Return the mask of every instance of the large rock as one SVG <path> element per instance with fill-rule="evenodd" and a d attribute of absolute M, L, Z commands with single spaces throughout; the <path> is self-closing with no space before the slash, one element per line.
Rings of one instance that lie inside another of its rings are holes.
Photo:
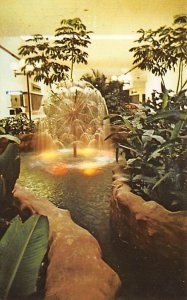
<path fill-rule="evenodd" d="M 183 211 L 173 212 L 169 211 L 154 201 L 146 201 L 141 197 L 133 194 L 126 178 L 122 167 L 119 167 L 114 170 L 113 181 L 113 196 L 111 202 L 111 222 L 114 229 L 122 241 L 126 241 L 138 249 L 140 249 L 149 254 L 171 259 L 178 260 L 187 258 L 187 211 Z"/>
<path fill-rule="evenodd" d="M 34 195 L 18 185 L 15 185 L 14 196 L 16 199 L 16 204 L 19 208 L 20 212 L 35 213 L 47 216 L 49 221 L 49 255 L 48 253 L 49 265 L 47 271 L 45 300 L 110 300 L 114 299 L 116 293 L 120 285 L 120 281 L 118 275 L 101 259 L 101 250 L 98 243 L 90 233 L 73 222 L 68 211 L 59 209 L 46 199 L 40 199 L 34 196 Z"/>

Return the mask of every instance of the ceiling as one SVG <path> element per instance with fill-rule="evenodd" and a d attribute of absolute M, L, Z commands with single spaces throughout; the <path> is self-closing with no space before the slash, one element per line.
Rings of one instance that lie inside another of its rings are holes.
<path fill-rule="evenodd" d="M 174 15 L 183 14 L 187 12 L 187 0 L 94 0 L 90 1 L 86 0 L 24 0 L 0 0 L 0 42 L 6 44 L 7 37 L 10 38 L 39 33 L 53 35 L 55 29 L 59 27 L 61 19 L 79 17 L 86 26 L 90 30 L 100 37 L 99 39 L 93 39 L 89 51 L 89 63 L 87 67 L 78 67 L 83 72 L 91 68 L 98 69 L 105 73 L 111 74 L 123 72 L 132 66 L 132 55 L 128 49 L 133 46 L 133 41 L 136 37 L 128 36 L 136 33 L 139 28 L 150 29 L 155 29 L 162 25 L 172 25 Z"/>

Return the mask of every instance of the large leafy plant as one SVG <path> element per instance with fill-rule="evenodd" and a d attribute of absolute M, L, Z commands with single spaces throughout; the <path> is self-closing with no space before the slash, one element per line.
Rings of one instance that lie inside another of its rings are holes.
<path fill-rule="evenodd" d="M 34 215 L 27 220 L 24 224 L 19 217 L 15 218 L 0 241 L 0 296 L 3 300 L 14 297 L 25 297 L 33 294 L 36 290 L 38 275 L 41 263 L 48 248 L 48 222 L 47 217 L 36 215 Z"/>
<path fill-rule="evenodd" d="M 185 87 L 187 80 L 182 77 L 185 72 L 184 66 L 185 67 L 187 63 L 187 18 L 179 18 L 175 20 L 173 27 L 162 26 L 156 30 L 145 30 L 141 29 L 137 32 L 140 34 L 139 40 L 134 41 L 140 45 L 129 50 L 134 53 L 134 60 L 133 64 L 142 70 L 147 70 L 152 72 L 155 76 L 160 76 L 163 84 L 164 84 L 164 77 L 170 69 L 176 72 L 178 68 L 178 77 L 176 91 L 177 92 Z"/>
<path fill-rule="evenodd" d="M 61 22 L 61 27 L 57 28 L 56 31 L 55 37 L 57 38 L 55 41 L 56 47 L 60 47 L 58 48 L 61 49 L 61 53 L 63 53 L 63 60 L 72 62 L 71 63 L 70 70 L 71 70 L 70 75 L 70 79 L 73 80 L 73 68 L 75 63 L 80 63 L 87 64 L 87 61 L 88 53 L 82 49 L 87 48 L 90 43 L 90 38 L 89 34 L 93 32 L 91 31 L 87 31 L 86 27 L 79 18 L 75 18 L 73 19 L 63 19 Z"/>
<path fill-rule="evenodd" d="M 148 105 L 138 105 L 136 112 L 128 111 L 124 116 L 118 116 L 118 119 L 114 123 L 122 129 L 126 130 L 127 136 L 123 141 L 119 139 L 116 144 L 117 148 L 117 159 L 120 153 L 124 152 L 127 160 L 127 171 L 130 184 L 134 192 L 142 196 L 147 200 L 152 199 L 163 205 L 170 210 L 178 210 L 187 209 L 186 197 L 187 189 L 187 165 L 186 161 L 187 155 L 186 138 L 187 112 L 185 109 L 187 98 L 184 91 L 174 95 L 166 90 L 163 85 L 161 93 L 156 92 L 152 103 Z M 167 95 L 167 101 L 165 101 Z"/>
<path fill-rule="evenodd" d="M 130 184 L 134 192 L 142 196 L 147 200 L 153 199 L 167 208 L 171 210 L 176 210 L 187 209 L 186 197 L 187 189 L 187 169 L 186 160 L 187 156 L 186 137 L 186 130 L 187 110 L 186 112 L 187 99 L 185 87 L 187 81 L 184 77 L 184 72 L 187 61 L 187 42 L 186 37 L 187 33 L 186 22 L 187 18 L 177 18 L 173 27 L 162 26 L 156 30 L 151 30 L 146 31 L 141 28 L 138 32 L 142 36 L 136 41 L 140 45 L 129 50 L 134 52 L 134 64 L 139 68 L 143 70 L 148 70 L 161 79 L 161 92 L 153 91 L 153 97 L 150 103 L 143 104 L 138 106 L 136 112 L 126 111 L 121 115 L 116 117 L 115 125 L 119 127 L 124 137 L 124 130 L 127 137 L 123 139 L 118 136 L 114 139 L 116 143 L 117 160 L 121 152 L 125 152 L 127 163 L 127 169 Z M 176 92 L 167 89 L 164 81 L 169 69 L 176 72 L 178 68 L 178 77 L 176 87 Z"/>
<path fill-rule="evenodd" d="M 75 63 L 82 63 L 87 64 L 88 53 L 83 50 L 87 48 L 90 43 L 90 39 L 89 35 L 92 31 L 87 31 L 86 27 L 78 17 L 73 19 L 63 19 L 61 22 L 61 26 L 55 30 L 54 38 L 50 38 L 42 35 L 41 34 L 37 34 L 26 40 L 26 44 L 19 48 L 19 55 L 26 60 L 25 61 L 22 70 L 28 74 L 28 76 L 34 76 L 35 81 L 43 81 L 47 85 L 51 86 L 53 83 L 60 82 L 69 78 L 69 76 L 72 81 L 73 75 L 73 68 Z M 70 72 L 70 77 L 69 74 L 69 70 Z"/>

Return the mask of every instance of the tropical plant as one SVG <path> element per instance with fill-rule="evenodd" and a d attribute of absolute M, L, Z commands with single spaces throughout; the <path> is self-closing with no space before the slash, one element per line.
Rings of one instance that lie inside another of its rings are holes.
<path fill-rule="evenodd" d="M 131 48 L 130 51 L 134 52 L 134 63 L 139 69 L 151 71 L 155 75 L 161 77 L 161 92 L 153 91 L 153 100 L 149 103 L 144 103 L 138 106 L 135 112 L 126 110 L 121 115 L 116 117 L 115 125 L 119 127 L 123 137 L 125 131 L 126 139 L 121 139 L 120 134 L 114 139 L 116 144 L 117 160 L 120 152 L 125 153 L 127 162 L 127 170 L 129 178 L 129 182 L 134 192 L 143 196 L 145 200 L 153 199 L 167 208 L 171 210 L 179 210 L 187 209 L 186 197 L 187 189 L 187 169 L 186 160 L 187 156 L 186 137 L 186 127 L 187 113 L 186 109 L 187 101 L 186 91 L 184 88 L 187 82 L 183 77 L 184 73 L 184 68 L 187 62 L 187 42 L 186 37 L 187 31 L 186 24 L 186 18 L 178 18 L 172 28 L 163 26 L 156 30 L 151 30 L 146 31 L 141 29 L 137 32 L 142 35 L 137 41 L 141 46 Z M 178 76 L 176 93 L 167 89 L 164 82 L 164 77 L 168 70 L 175 70 L 178 66 Z M 115 132 L 111 134 L 115 136 Z"/>
<path fill-rule="evenodd" d="M 105 75 L 97 70 L 92 69 L 92 73 L 87 73 L 85 74 L 80 78 L 90 83 L 97 89 L 101 92 L 102 95 L 105 99 L 106 103 L 109 113 L 120 113 L 123 109 L 123 107 L 124 103 L 128 103 L 129 101 L 128 93 L 127 92 L 123 90 L 123 83 L 119 81 L 112 81 L 108 79 Z"/>
<path fill-rule="evenodd" d="M 130 98 L 128 94 L 128 92 L 129 91 L 123 90 L 123 83 L 118 81 L 110 81 L 107 85 L 105 96 L 105 100 L 109 111 L 111 113 L 121 113 L 124 111 L 125 105 L 129 103 L 130 102 Z"/>
<path fill-rule="evenodd" d="M 184 81 L 183 75 L 185 71 L 184 68 L 187 63 L 187 22 L 185 17 L 181 18 L 176 18 L 173 27 L 162 26 L 156 30 L 146 30 L 140 29 L 137 33 L 141 34 L 140 38 L 134 42 L 139 43 L 139 46 L 131 48 L 130 51 L 134 53 L 134 60 L 133 64 L 142 70 L 147 70 L 152 72 L 155 76 L 160 76 L 163 84 L 164 84 L 164 77 L 169 70 L 175 71 L 178 67 L 178 78 L 177 82 L 176 93 L 183 89 L 187 83 L 186 78 Z"/>
<path fill-rule="evenodd" d="M 130 51 L 134 53 L 134 65 L 142 70 L 146 70 L 150 71 L 155 75 L 161 77 L 161 92 L 153 91 L 153 97 L 151 102 L 142 104 L 138 106 L 135 112 L 131 111 L 124 111 L 121 115 L 116 117 L 115 125 L 119 127 L 123 137 L 125 131 L 126 139 L 121 139 L 119 134 L 117 141 L 115 138 L 117 158 L 118 160 L 120 152 L 125 153 L 127 162 L 127 170 L 131 187 L 134 192 L 144 197 L 145 200 L 154 200 L 171 210 L 179 210 L 187 209 L 186 197 L 187 189 L 187 167 L 186 162 L 187 154 L 186 133 L 187 113 L 186 108 L 187 100 L 186 91 L 184 88 L 187 82 L 183 77 L 187 59 L 186 18 L 178 18 L 172 28 L 163 26 L 154 31 L 150 29 L 146 31 L 142 29 L 138 31 L 141 35 L 137 41 L 141 46 L 131 48 Z M 164 82 L 164 77 L 169 70 L 176 70 L 178 67 L 178 76 L 176 92 L 167 89 Z M 111 134 L 115 136 L 115 132 Z"/>
<path fill-rule="evenodd" d="M 36 131 L 36 127 L 34 121 L 30 121 L 25 113 L 23 113 L 10 117 L 4 118 L 0 120 L 0 134 L 1 132 L 1 131 L 6 134 L 17 135 L 27 133 L 32 133 Z"/>
<path fill-rule="evenodd" d="M 56 47 L 53 40 L 53 42 L 46 37 L 39 34 L 37 34 L 26 40 L 26 44 L 22 46 L 18 49 L 20 57 L 24 59 L 24 64 L 21 69 L 24 72 L 30 77 L 33 76 L 35 81 L 38 82 L 43 81 L 47 85 L 51 86 L 52 83 L 67 79 L 68 76 L 67 73 L 69 69 L 68 65 L 64 64 L 63 55 L 60 48 Z"/>
<path fill-rule="evenodd" d="M 23 66 L 22 71 L 26 72 L 29 77 L 34 76 L 34 81 L 43 81 L 47 85 L 51 86 L 53 83 L 60 82 L 69 78 L 68 72 L 70 71 L 70 78 L 72 81 L 73 73 L 73 69 L 74 63 L 82 63 L 87 64 L 87 59 L 88 53 L 82 50 L 90 44 L 90 39 L 89 35 L 92 31 L 87 31 L 86 27 L 78 17 L 73 19 L 63 19 L 61 22 L 61 27 L 57 28 L 54 38 L 52 39 L 49 38 L 40 34 L 36 34 L 26 41 L 26 44 L 19 48 L 19 55 L 26 60 L 25 61 Z"/>
<path fill-rule="evenodd" d="M 32 215 L 24 224 L 18 216 L 12 222 L 3 236 L 0 241 L 0 297 L 4 300 L 10 297 L 22 297 L 28 296 L 36 292 L 36 288 L 39 269 L 44 256 L 48 248 L 48 222 L 47 217 L 36 215 Z"/>
<path fill-rule="evenodd" d="M 97 89 L 101 92 L 102 96 L 104 97 L 106 93 L 107 83 L 107 77 L 102 73 L 98 70 L 91 69 L 91 73 L 87 73 L 83 75 L 82 74 L 81 80 L 84 80 L 90 83 Z"/>
<path fill-rule="evenodd" d="M 5 148 L 1 154 L 0 155 L 0 217 L 4 210 L 5 210 L 11 206 L 12 202 L 12 191 L 14 187 L 16 181 L 19 176 L 20 168 L 20 163 L 19 150 L 15 142 L 19 143 L 18 139 L 14 137 L 6 135 L 0 135 L 0 148 Z M 4 141 L 2 144 L 2 140 Z"/>
<path fill-rule="evenodd" d="M 63 60 L 72 62 L 71 63 L 71 67 L 70 68 L 71 72 L 70 75 L 70 79 L 73 80 L 73 69 L 74 63 L 82 63 L 87 64 L 87 61 L 88 53 L 82 50 L 85 48 L 87 48 L 90 43 L 90 39 L 89 34 L 93 32 L 91 31 L 87 31 L 86 27 L 79 18 L 75 18 L 73 19 L 63 19 L 61 22 L 61 27 L 57 28 L 56 31 L 55 37 L 58 37 L 55 41 L 56 47 L 59 47 L 63 53 Z"/>
<path fill-rule="evenodd" d="M 163 92 L 159 93 L 155 91 L 155 95 L 152 103 L 138 106 L 135 112 L 129 110 L 128 114 L 118 117 L 115 124 L 119 126 L 128 132 L 127 137 L 123 141 L 119 139 L 116 144 L 117 152 L 117 160 L 120 153 L 125 153 L 127 164 L 127 172 L 130 184 L 134 192 L 144 197 L 145 200 L 153 199 L 167 208 L 171 210 L 180 210 L 187 209 L 186 197 L 187 189 L 187 166 L 186 162 L 187 154 L 186 134 L 187 116 L 187 112 L 184 105 L 187 103 L 187 98 L 184 91 L 174 95 L 165 90 L 162 86 Z M 166 99 L 166 92 L 168 101 L 164 105 L 164 99 Z"/>

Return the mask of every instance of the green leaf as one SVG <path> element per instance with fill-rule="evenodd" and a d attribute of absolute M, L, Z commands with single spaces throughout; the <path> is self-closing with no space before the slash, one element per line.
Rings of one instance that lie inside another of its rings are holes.
<path fill-rule="evenodd" d="M 124 123 L 128 129 L 132 131 L 132 133 L 135 133 L 136 132 L 134 128 L 131 124 L 131 123 L 127 118 L 123 118 Z"/>
<path fill-rule="evenodd" d="M 134 148 L 120 144 L 118 144 L 120 148 L 129 150 L 137 154 L 137 155 L 141 155 L 141 153 L 139 152 Z"/>
<path fill-rule="evenodd" d="M 168 148 L 170 148 L 175 145 L 176 141 L 176 138 L 175 140 L 171 140 L 166 142 L 163 144 L 162 143 L 162 147 L 159 148 L 152 152 L 147 160 L 148 161 L 149 161 L 153 158 L 155 158 L 159 156 L 160 152 Z"/>
<path fill-rule="evenodd" d="M 162 110 L 163 110 L 167 107 L 169 98 L 168 95 L 168 94 L 166 91 L 163 95 L 162 104 Z"/>
<path fill-rule="evenodd" d="M 135 163 L 133 162 L 135 162 L 139 161 L 137 162 L 141 161 L 141 158 L 139 157 L 130 159 L 127 160 L 128 166 L 129 166 L 133 164 Z"/>
<path fill-rule="evenodd" d="M 149 123 L 156 120 L 171 118 L 174 118 L 178 120 L 187 120 L 187 113 L 186 111 L 176 110 L 174 111 L 166 111 L 147 118 L 147 122 L 149 122 Z"/>
<path fill-rule="evenodd" d="M 161 136 L 157 135 L 153 135 L 153 138 L 161 144 L 165 143 L 167 141 Z"/>
<path fill-rule="evenodd" d="M 139 181 L 140 180 L 145 183 L 154 184 L 155 182 L 155 177 L 147 176 L 140 174 L 137 175 L 133 177 L 133 181 Z"/>
<path fill-rule="evenodd" d="M 4 128 L 2 127 L 0 127 L 0 134 L 5 134 L 6 133 Z"/>
<path fill-rule="evenodd" d="M 167 173 L 162 177 L 158 180 L 152 188 L 153 190 L 158 186 L 164 181 L 171 176 L 171 173 L 169 172 Z"/>
<path fill-rule="evenodd" d="M 31 294 L 35 292 L 39 269 L 43 258 L 47 250 L 48 244 L 48 221 L 47 217 L 37 215 L 33 215 L 24 223 L 22 223 L 19 217 L 16 217 L 4 235 L 0 242 L 0 299 L 7 299 L 8 295 L 15 296 L 26 296 Z"/>
<path fill-rule="evenodd" d="M 154 139 L 160 143 L 161 144 L 162 144 L 167 141 L 161 136 L 152 134 L 154 131 L 155 130 L 146 130 L 146 131 L 142 136 L 142 141 L 145 143 L 152 141 L 152 139 Z"/>
<path fill-rule="evenodd" d="M 179 134 L 184 122 L 181 120 L 180 120 L 176 123 L 171 135 L 171 140 L 176 139 L 179 135 Z"/>
<path fill-rule="evenodd" d="M 142 138 L 143 143 L 146 143 L 151 141 L 153 137 L 154 130 L 147 130 L 143 133 Z"/>
<path fill-rule="evenodd" d="M 18 144 L 22 143 L 21 142 L 20 139 L 15 136 L 8 134 L 2 134 L 4 135 L 0 135 L 0 139 L 3 138 L 5 138 Z"/>

